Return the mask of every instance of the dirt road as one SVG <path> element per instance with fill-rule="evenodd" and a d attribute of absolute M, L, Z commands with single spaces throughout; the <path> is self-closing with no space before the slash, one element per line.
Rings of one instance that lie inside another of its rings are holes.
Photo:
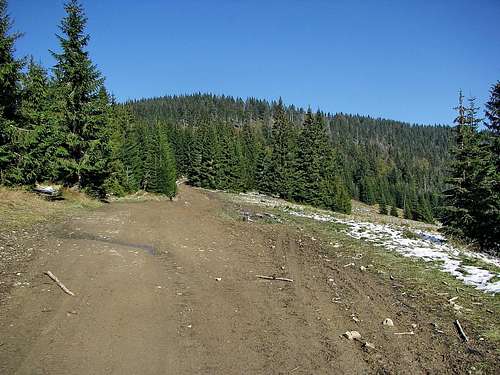
<path fill-rule="evenodd" d="M 21 277 L 27 284 L 14 290 L 11 298 L 3 304 L 0 316 L 0 374 L 277 374 L 460 373 L 463 368 L 447 336 L 433 333 L 429 323 L 433 318 L 416 306 L 401 303 L 388 285 L 373 277 L 344 267 L 333 258 L 328 264 L 320 260 L 321 244 L 306 234 L 282 225 L 268 225 L 232 220 L 221 215 L 222 203 L 212 194 L 182 186 L 177 202 L 155 201 L 111 204 L 54 226 L 46 236 L 24 245 L 36 248 L 39 254 Z M 50 269 L 75 293 L 76 297 L 69 297 L 42 273 Z M 282 275 L 294 279 L 294 283 L 260 280 L 255 274 Z M 341 336 L 346 330 L 359 330 L 363 336 L 361 342 L 349 341 Z M 392 333 L 412 330 L 412 324 L 418 324 L 418 336 L 397 336 Z M 385 317 L 392 317 L 398 327 L 388 328 L 381 325 Z M 362 348 L 365 340 L 375 343 L 376 349 Z"/>

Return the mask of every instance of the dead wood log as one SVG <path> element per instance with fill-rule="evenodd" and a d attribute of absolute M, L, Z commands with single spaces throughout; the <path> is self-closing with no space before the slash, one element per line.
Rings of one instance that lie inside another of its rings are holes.
<path fill-rule="evenodd" d="M 69 295 L 74 296 L 75 294 L 66 287 L 51 271 L 48 271 L 44 273 L 51 278 L 63 291 Z"/>
<path fill-rule="evenodd" d="M 275 280 L 289 282 L 293 282 L 293 279 L 286 278 L 280 277 L 272 276 L 256 275 L 257 278 L 265 279 L 270 280 Z"/>
<path fill-rule="evenodd" d="M 459 321 L 460 320 L 455 320 L 455 322 L 454 322 L 460 335 L 465 342 L 468 342 L 469 340 L 469 339 L 465 333 Z"/>

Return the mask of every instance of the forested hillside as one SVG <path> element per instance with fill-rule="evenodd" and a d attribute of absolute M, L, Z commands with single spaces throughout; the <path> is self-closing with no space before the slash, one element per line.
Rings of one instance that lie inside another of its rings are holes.
<path fill-rule="evenodd" d="M 203 94 L 142 99 L 119 104 L 104 86 L 104 77 L 90 58 L 87 50 L 90 37 L 85 31 L 87 20 L 82 5 L 76 0 L 65 3 L 66 16 L 60 22 L 59 46 L 51 51 L 56 63 L 49 71 L 32 58 L 16 58 L 14 52 L 19 33 L 11 32 L 12 22 L 7 12 L 7 0 L 0 1 L 0 184 L 31 186 L 45 181 L 85 191 L 102 199 L 109 194 L 123 195 L 140 189 L 165 194 L 172 198 L 176 193 L 176 177 L 185 176 L 190 184 L 206 188 L 239 191 L 255 190 L 289 200 L 349 213 L 352 197 L 370 205 L 378 203 L 380 214 L 399 215 L 398 208 L 403 210 L 405 218 L 429 222 L 439 218 L 450 235 L 478 243 L 483 249 L 498 249 L 499 196 L 498 139 L 499 83 L 493 86 L 483 121 L 472 97 L 466 107 L 461 95 L 454 127 L 419 125 L 357 115 L 316 112 L 274 101 Z"/>
<path fill-rule="evenodd" d="M 334 202 L 318 204 L 342 211 L 349 211 L 346 195 L 370 204 L 378 203 L 403 208 L 407 217 L 431 222 L 439 207 L 438 196 L 442 189 L 449 155 L 448 151 L 452 138 L 451 128 L 444 126 L 423 126 L 356 115 L 321 113 L 309 114 L 304 109 L 253 98 L 244 99 L 204 94 L 136 100 L 125 106 L 142 121 L 149 123 L 160 123 L 170 128 L 170 138 L 175 150 L 179 173 L 187 175 L 194 185 L 233 190 L 257 189 L 264 192 L 277 194 L 289 199 L 314 202 L 317 198 L 307 198 L 306 195 L 322 194 L 318 176 L 312 170 L 327 159 L 328 172 L 332 177 L 329 188 L 342 196 Z M 289 180 L 285 189 L 273 181 L 281 166 L 272 166 L 281 154 L 284 158 L 281 163 Z M 310 124 L 321 123 L 317 131 L 310 131 Z M 312 137 L 320 142 L 306 144 Z M 308 175 L 311 180 L 309 184 L 304 180 Z M 321 145 L 323 133 L 327 138 Z M 313 166 L 303 166 L 309 161 Z M 314 157 L 314 151 L 321 153 Z M 306 191 L 301 191 L 307 184 Z"/>

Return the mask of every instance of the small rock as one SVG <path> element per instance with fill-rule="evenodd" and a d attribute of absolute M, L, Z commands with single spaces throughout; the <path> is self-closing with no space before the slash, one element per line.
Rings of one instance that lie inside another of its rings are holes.
<path fill-rule="evenodd" d="M 412 325 L 411 323 L 411 327 L 414 329 L 418 328 L 417 327 L 417 324 L 413 323 Z"/>
<path fill-rule="evenodd" d="M 360 266 L 360 271 L 365 271 L 367 268 L 363 266 Z"/>
<path fill-rule="evenodd" d="M 394 325 L 393 321 L 389 318 L 387 318 L 383 321 L 383 325 L 391 327 L 395 326 Z"/>
<path fill-rule="evenodd" d="M 357 331 L 348 331 L 343 334 L 344 338 L 345 337 L 349 340 L 359 339 L 361 338 L 361 334 Z"/>
<path fill-rule="evenodd" d="M 375 349 L 375 345 L 374 344 L 369 342 L 365 342 L 363 345 L 364 348 L 369 349 Z"/>
<path fill-rule="evenodd" d="M 219 282 L 220 281 L 223 279 L 219 277 L 216 277 L 215 280 Z"/>

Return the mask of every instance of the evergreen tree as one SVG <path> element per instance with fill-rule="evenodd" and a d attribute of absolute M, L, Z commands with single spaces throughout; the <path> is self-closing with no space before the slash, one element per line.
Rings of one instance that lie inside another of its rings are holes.
<path fill-rule="evenodd" d="M 302 131 L 299 137 L 299 143 L 297 159 L 298 168 L 297 173 L 296 186 L 294 196 L 296 200 L 312 204 L 318 206 L 322 205 L 323 199 L 321 188 L 322 181 L 326 178 L 325 174 L 327 167 L 327 163 L 334 160 L 327 160 L 329 149 L 328 141 L 321 115 L 313 117 L 310 108 L 306 115 Z"/>
<path fill-rule="evenodd" d="M 456 145 L 452 151 L 453 159 L 451 166 L 450 177 L 448 181 L 449 187 L 444 193 L 443 222 L 445 233 L 458 237 L 473 240 L 479 223 L 475 214 L 478 205 L 477 198 L 478 179 L 481 172 L 479 165 L 481 163 L 480 138 L 477 132 L 477 127 L 478 121 L 476 117 L 477 110 L 472 99 L 468 108 L 463 103 L 463 96 L 460 91 L 459 100 L 459 104 L 456 108 L 458 113 L 455 123 Z"/>
<path fill-rule="evenodd" d="M 0 183 L 5 183 L 7 178 L 6 173 L 9 167 L 15 160 L 16 151 L 12 142 L 13 130 L 17 119 L 18 111 L 19 89 L 20 71 L 23 65 L 23 61 L 19 60 L 14 57 L 14 44 L 21 34 L 17 33 L 9 34 L 12 22 L 7 12 L 7 0 L 0 0 Z"/>
<path fill-rule="evenodd" d="M 412 220 L 414 219 L 413 215 L 414 211 L 414 207 L 413 202 L 415 201 L 407 196 L 406 195 L 404 199 L 403 210 L 403 216 L 405 219 Z"/>
<path fill-rule="evenodd" d="M 129 114 L 127 113 L 123 139 L 120 158 L 123 164 L 125 177 L 124 186 L 126 190 L 130 192 L 139 190 L 141 186 L 141 182 L 144 170 L 143 160 L 142 160 L 141 156 L 144 149 L 141 141 L 140 134 L 139 124 L 133 122 Z"/>
<path fill-rule="evenodd" d="M 272 165 L 271 169 L 274 174 L 271 181 L 272 190 L 281 197 L 285 199 L 289 199 L 293 197 L 294 183 L 294 168 L 296 145 L 295 132 L 287 116 L 282 100 L 280 99 L 274 109 L 273 121 L 272 148 Z"/>
<path fill-rule="evenodd" d="M 394 217 L 399 217 L 399 215 L 396 207 L 394 206 L 393 205 L 390 209 L 390 215 Z"/>
<path fill-rule="evenodd" d="M 379 214 L 386 215 L 388 215 L 388 211 L 386 201 L 384 198 L 382 198 L 379 203 Z"/>
<path fill-rule="evenodd" d="M 491 88 L 489 101 L 487 102 L 485 114 L 487 120 L 485 124 L 487 129 L 485 136 L 485 140 L 482 144 L 484 155 L 482 180 L 479 186 L 479 204 L 483 210 L 478 211 L 480 225 L 478 228 L 478 240 L 483 248 L 493 253 L 500 254 L 500 80 Z"/>
<path fill-rule="evenodd" d="M 57 134 L 54 126 L 54 118 L 51 101 L 52 91 L 47 74 L 44 68 L 31 59 L 28 65 L 27 73 L 23 75 L 21 81 L 20 98 L 18 112 L 18 123 L 12 130 L 12 140 L 17 150 L 15 164 L 10 171 L 10 178 L 20 184 L 32 184 L 37 181 L 52 180 L 55 176 L 54 157 L 57 145 Z"/>
<path fill-rule="evenodd" d="M 59 110 L 61 114 L 60 126 L 63 135 L 59 157 L 59 171 L 61 180 L 67 185 L 76 185 L 100 196 L 104 196 L 103 184 L 110 172 L 109 164 L 110 152 L 108 125 L 108 98 L 103 86 L 103 78 L 91 61 L 85 49 L 89 40 L 89 35 L 85 34 L 86 18 L 82 7 L 77 0 L 71 0 L 65 4 L 66 15 L 59 26 L 63 36 L 58 35 L 61 49 L 60 53 L 52 52 L 56 62 L 54 73 L 61 104 Z"/>
<path fill-rule="evenodd" d="M 176 195 L 177 188 L 176 181 L 176 169 L 174 156 L 166 133 L 165 128 L 157 127 L 158 149 L 158 179 L 156 192 L 166 195 L 171 199 Z"/>

